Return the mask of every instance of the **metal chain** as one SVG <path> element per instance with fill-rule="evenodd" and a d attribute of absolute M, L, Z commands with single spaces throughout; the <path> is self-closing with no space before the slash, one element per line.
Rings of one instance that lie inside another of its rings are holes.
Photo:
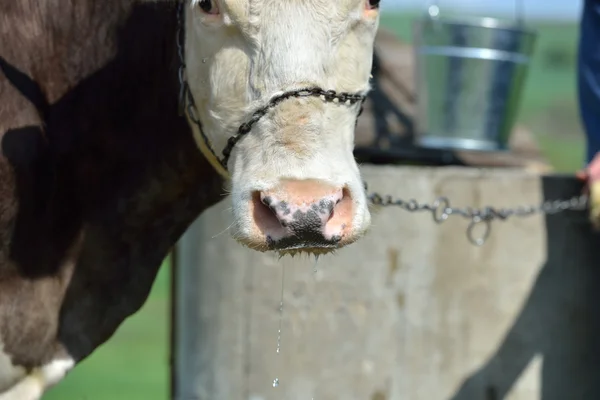
<path fill-rule="evenodd" d="M 426 211 L 431 213 L 435 222 L 440 224 L 448 219 L 452 215 L 458 215 L 471 220 L 466 232 L 468 240 L 475 245 L 480 246 L 484 244 L 491 232 L 491 222 L 495 219 L 505 220 L 512 216 L 525 217 L 538 213 L 547 214 L 553 214 L 568 210 L 583 210 L 587 208 L 588 200 L 588 195 L 575 196 L 567 200 L 548 201 L 536 206 L 528 206 L 496 209 L 492 207 L 485 207 L 481 209 L 474 209 L 470 207 L 458 208 L 452 207 L 448 198 L 439 196 L 432 204 L 420 203 L 413 199 L 407 201 L 400 199 L 396 199 L 389 195 L 382 195 L 375 192 L 368 195 L 369 201 L 375 205 L 384 206 L 396 206 L 410 212 Z M 230 138 L 227 145 L 223 151 L 223 158 L 219 160 L 226 169 L 226 163 L 232 149 L 239 139 L 250 131 L 253 124 L 266 114 L 268 110 L 287 98 L 294 97 L 316 96 L 327 102 L 334 102 L 350 105 L 360 103 L 357 120 L 361 113 L 366 96 L 361 93 L 338 93 L 317 88 L 306 88 L 284 93 L 275 97 L 266 105 L 253 113 L 249 121 L 241 125 L 236 135 Z M 187 109 L 193 122 L 199 126 L 202 135 L 204 136 L 195 106 L 185 77 L 184 42 L 183 36 L 184 16 L 183 10 L 184 1 L 179 0 L 177 14 L 177 29 L 176 38 L 178 57 L 180 63 L 178 73 L 180 88 L 179 100 L 180 112 L 183 116 L 186 99 L 188 102 Z M 479 237 L 475 237 L 475 229 L 479 224 L 483 224 L 483 232 Z M 208 138 L 203 137 L 212 153 L 217 157 L 209 143 Z M 365 191 L 367 187 L 365 182 Z"/>
<path fill-rule="evenodd" d="M 511 208 L 496 208 L 488 206 L 480 209 L 476 209 L 469 207 L 459 208 L 451 206 L 450 200 L 446 197 L 439 197 L 432 203 L 420 203 L 413 199 L 407 201 L 400 199 L 396 199 L 389 195 L 384 196 L 375 192 L 368 195 L 369 201 L 375 205 L 384 206 L 396 206 L 410 212 L 418 212 L 425 211 L 431 213 L 434 221 L 440 225 L 452 215 L 457 215 L 471 220 L 467 229 L 466 234 L 469 241 L 476 246 L 482 246 L 489 237 L 491 232 L 491 223 L 493 219 L 505 220 L 512 216 L 519 217 L 525 217 L 537 214 L 554 214 L 568 210 L 577 211 L 585 210 L 588 205 L 588 196 L 584 194 L 565 200 L 546 201 L 539 205 L 523 206 Z M 483 231 L 478 237 L 475 233 L 475 228 L 481 224 Z"/>
<path fill-rule="evenodd" d="M 187 110 L 191 120 L 196 124 L 208 149 L 226 171 L 229 158 L 234 147 L 240 139 L 249 133 L 254 125 L 272 109 L 284 101 L 291 98 L 316 97 L 327 103 L 331 103 L 348 106 L 359 105 L 355 124 L 363 111 L 366 94 L 361 91 L 356 93 L 342 92 L 337 92 L 333 90 L 325 90 L 318 87 L 306 87 L 281 93 L 271 98 L 267 104 L 254 111 L 248 120 L 240 125 L 236 133 L 228 139 L 226 146 L 222 149 L 222 157 L 218 156 L 212 147 L 210 141 L 203 131 L 199 113 L 196 108 L 195 103 L 185 76 L 184 37 L 184 1 L 179 0 L 177 11 L 177 23 L 176 42 L 179 61 L 178 79 L 180 84 L 179 103 L 179 113 L 183 116 L 183 110 Z M 187 101 L 187 108 L 184 106 Z"/>

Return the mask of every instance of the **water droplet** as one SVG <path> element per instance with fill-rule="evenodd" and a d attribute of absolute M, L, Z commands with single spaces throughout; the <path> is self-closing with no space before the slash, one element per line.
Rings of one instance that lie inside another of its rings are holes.
<path fill-rule="evenodd" d="M 209 60 L 207 58 L 203 58 L 202 61 L 202 63 L 205 63 Z"/>
<path fill-rule="evenodd" d="M 317 274 L 317 266 L 319 259 L 319 255 L 315 255 L 315 261 L 313 267 L 313 273 Z"/>
<path fill-rule="evenodd" d="M 276 351 L 278 355 L 281 350 L 281 331 L 283 312 L 283 298 L 284 290 L 285 272 L 285 268 L 286 267 L 282 266 L 281 289 L 280 301 L 279 310 L 279 323 L 277 343 L 277 347 Z M 275 378 L 273 382 L 273 387 L 279 387 L 279 379 Z"/>
<path fill-rule="evenodd" d="M 282 265 L 282 271 L 281 292 L 280 296 L 279 317 L 278 337 L 277 340 L 277 351 L 278 355 L 280 353 L 281 343 L 281 331 L 283 312 L 283 308 L 284 302 L 283 304 L 284 285 L 285 273 L 285 269 Z"/>
<path fill-rule="evenodd" d="M 280 351 L 281 335 L 281 329 L 278 329 L 278 334 L 277 345 L 277 349 L 276 351 L 279 355 Z"/>

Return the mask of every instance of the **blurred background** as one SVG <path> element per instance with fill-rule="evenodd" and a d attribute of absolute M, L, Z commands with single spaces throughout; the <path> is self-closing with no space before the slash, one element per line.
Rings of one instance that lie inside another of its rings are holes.
<path fill-rule="evenodd" d="M 583 165 L 584 155 L 584 138 L 577 110 L 575 76 L 579 14 L 582 6 L 582 0 L 523 0 L 526 23 L 538 31 L 538 39 L 522 99 L 517 123 L 531 131 L 545 156 L 558 172 L 573 172 Z M 147 303 L 141 310 L 123 324 L 112 339 L 81 364 L 59 385 L 48 393 L 43 400 L 168 400 L 169 376 L 169 263 L 165 261 Z M 417 0 L 382 0 L 382 26 L 389 29 L 405 42 L 411 42 L 411 22 L 424 11 L 428 3 Z M 513 17 L 516 5 L 512 1 L 467 0 L 442 1 L 438 3 L 444 13 L 451 12 L 455 14 L 500 17 Z"/>

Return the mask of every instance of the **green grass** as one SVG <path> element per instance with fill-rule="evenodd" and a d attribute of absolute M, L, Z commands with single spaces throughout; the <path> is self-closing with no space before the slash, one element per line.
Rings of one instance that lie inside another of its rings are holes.
<path fill-rule="evenodd" d="M 148 300 L 142 309 L 127 320 L 109 341 L 73 370 L 64 381 L 47 393 L 43 400 L 168 400 L 168 385 L 169 293 L 169 263 L 165 261 L 160 271 Z"/>
<path fill-rule="evenodd" d="M 111 340 L 80 365 L 59 385 L 49 393 L 43 400 L 166 400 L 168 387 L 168 290 L 169 284 L 168 265 L 164 264 L 149 299 L 141 311 L 126 321 Z M 533 130 L 544 152 L 556 168 L 561 171 L 573 171 L 581 166 L 583 158 L 583 137 L 579 124 L 575 99 L 575 49 L 577 37 L 577 25 L 547 24 L 534 25 L 538 31 L 539 39 L 523 96 L 518 120 Z M 382 26 L 391 28 L 402 38 L 410 41 L 410 26 L 412 17 L 400 17 L 388 14 L 383 16 Z M 559 65 L 549 65 L 546 61 L 548 53 L 563 55 L 563 62 Z"/>

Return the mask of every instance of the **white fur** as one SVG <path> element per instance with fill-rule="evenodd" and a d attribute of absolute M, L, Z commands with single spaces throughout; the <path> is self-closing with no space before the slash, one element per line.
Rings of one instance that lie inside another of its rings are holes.
<path fill-rule="evenodd" d="M 365 0 L 217 0 L 221 16 L 208 16 L 192 4 L 186 10 L 186 51 L 187 77 L 207 135 L 219 157 L 228 138 L 234 134 L 251 111 L 266 103 L 275 95 L 284 91 L 309 85 L 315 85 L 327 90 L 367 93 L 372 62 L 373 44 L 379 18 L 377 11 L 365 11 Z M 290 99 L 262 118 L 249 134 L 236 145 L 229 162 L 234 234 L 238 239 L 248 237 L 252 228 L 249 202 L 251 191 L 272 189 L 281 178 L 318 179 L 339 187 L 347 185 L 354 200 L 353 235 L 359 236 L 370 226 L 370 215 L 359 170 L 353 156 L 355 117 L 359 107 L 327 103 L 317 98 L 304 99 Z M 282 146 L 281 134 L 284 130 L 295 139 L 295 146 Z M 306 117 L 300 124 L 298 117 L 303 109 Z"/>
<path fill-rule="evenodd" d="M 14 365 L 11 358 L 8 354 L 4 352 L 4 346 L 0 337 L 0 393 L 1 393 L 10 387 L 16 382 L 23 377 L 26 373 L 25 369 Z M 2 399 L 1 394 L 0 399 Z"/>
<path fill-rule="evenodd" d="M 22 374 L 23 377 L 15 384 L 7 390 L 0 392 L 0 400 L 40 400 L 44 392 L 62 380 L 70 370 L 74 367 L 75 363 L 73 359 L 69 358 L 67 359 L 60 359 L 54 360 L 40 368 L 36 368 L 27 375 Z"/>

